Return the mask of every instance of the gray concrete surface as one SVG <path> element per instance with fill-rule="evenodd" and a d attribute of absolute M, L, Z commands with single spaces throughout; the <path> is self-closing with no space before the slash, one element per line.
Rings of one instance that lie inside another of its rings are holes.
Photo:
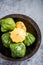
<path fill-rule="evenodd" d="M 43 65 L 43 0 L 0 0 L 0 18 L 1 18 L 6 15 L 11 14 L 16 14 L 14 13 L 18 14 L 16 13 L 23 14 L 27 15 L 34 19 L 39 26 L 40 30 L 41 30 L 42 38 L 41 46 L 40 47 L 36 54 L 29 59 L 24 61 L 17 62 L 13 62 L 5 60 L 1 58 L 0 59 L 0 65 Z"/>

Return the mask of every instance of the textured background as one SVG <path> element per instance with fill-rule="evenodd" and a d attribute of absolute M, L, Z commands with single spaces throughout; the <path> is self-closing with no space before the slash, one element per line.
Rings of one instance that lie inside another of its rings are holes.
<path fill-rule="evenodd" d="M 16 14 L 14 13 L 18 14 L 16 13 L 23 14 L 27 15 L 34 19 L 39 26 L 40 30 L 41 30 L 42 36 L 43 37 L 43 0 L 0 0 L 0 18 L 1 18 L 6 15 L 11 14 Z M 17 62 L 13 62 L 5 60 L 1 58 L 1 53 L 0 56 L 0 65 L 43 65 L 43 38 L 42 39 L 41 46 L 40 47 L 36 54 L 29 59 L 24 61 Z"/>

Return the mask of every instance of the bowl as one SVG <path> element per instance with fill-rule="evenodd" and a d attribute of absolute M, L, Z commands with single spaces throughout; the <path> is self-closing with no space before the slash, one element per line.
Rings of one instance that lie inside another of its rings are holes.
<path fill-rule="evenodd" d="M 1 57 L 10 61 L 19 61 L 23 60 L 21 61 L 28 59 L 34 55 L 39 48 L 39 47 L 41 43 L 41 34 L 40 30 L 38 26 L 34 20 L 28 16 L 20 14 L 9 14 L 11 15 L 7 15 L 4 17 L 0 19 L 2 19 L 6 18 L 11 17 L 15 20 L 15 22 L 19 21 L 23 21 L 23 23 L 24 23 L 26 27 L 28 32 L 32 33 L 36 38 L 36 40 L 31 46 L 27 47 L 26 48 L 26 55 L 22 58 L 12 58 L 11 55 L 10 49 L 6 48 L 2 45 L 1 36 L 2 34 L 1 29 L 1 25 L 0 28 L 0 49 Z"/>

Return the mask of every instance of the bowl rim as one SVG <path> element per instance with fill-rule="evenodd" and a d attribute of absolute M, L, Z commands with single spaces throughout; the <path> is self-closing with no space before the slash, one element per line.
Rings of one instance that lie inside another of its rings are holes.
<path fill-rule="evenodd" d="M 38 25 L 37 24 L 32 18 L 26 15 L 22 14 L 10 14 L 8 15 L 7 15 L 1 18 L 2 19 L 9 16 L 9 17 L 12 16 L 18 18 L 24 18 L 28 20 L 31 20 L 31 23 L 34 27 L 37 32 L 38 36 L 38 40 L 37 43 L 38 43 L 36 47 L 33 52 L 29 55 L 20 59 L 15 59 L 4 56 L 1 52 L 1 56 L 0 57 L 10 61 L 22 61 L 30 58 L 36 53 L 40 46 L 41 42 L 41 32 Z"/>

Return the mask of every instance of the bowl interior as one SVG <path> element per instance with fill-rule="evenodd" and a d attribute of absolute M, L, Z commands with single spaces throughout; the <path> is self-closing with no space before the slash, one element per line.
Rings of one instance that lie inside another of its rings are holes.
<path fill-rule="evenodd" d="M 27 52 L 26 50 L 26 55 L 22 58 L 12 58 L 11 55 L 10 49 L 7 48 L 3 46 L 1 39 L 0 37 L 0 47 L 1 54 L 10 59 L 19 60 L 21 60 L 26 59 L 32 56 L 38 48 L 39 46 L 37 42 L 38 42 L 38 35 L 37 31 L 38 31 L 35 27 L 36 23 L 34 26 L 34 23 L 32 22 L 34 22 L 31 18 L 23 16 L 24 15 L 15 15 L 11 14 L 13 15 L 8 15 L 2 18 L 12 17 L 15 21 L 16 22 L 18 21 L 22 21 L 25 25 L 27 29 L 27 32 L 29 32 L 33 34 L 36 38 L 36 40 L 31 46 L 27 47 L 26 48 Z M 0 28 L 0 36 L 4 33 L 1 32 L 1 25 Z"/>

